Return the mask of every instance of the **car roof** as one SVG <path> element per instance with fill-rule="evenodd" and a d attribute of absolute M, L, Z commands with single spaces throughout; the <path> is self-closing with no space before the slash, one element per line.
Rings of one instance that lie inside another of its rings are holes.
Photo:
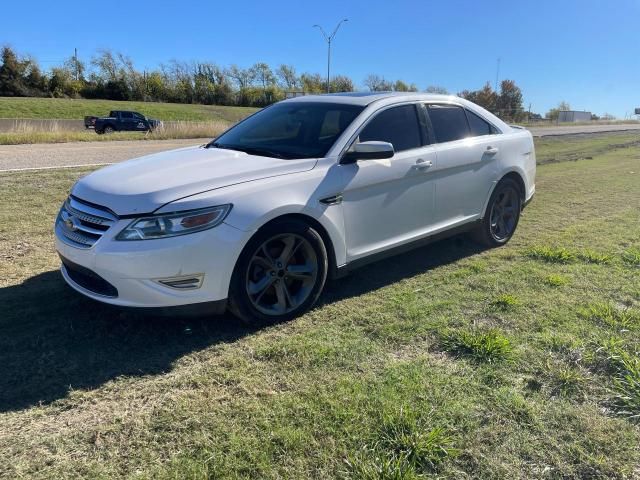
<path fill-rule="evenodd" d="M 510 130 L 509 126 L 495 115 L 483 108 L 469 101 L 454 95 L 433 94 L 416 92 L 347 92 L 343 93 L 336 93 L 317 95 L 302 95 L 282 101 L 281 103 L 315 102 L 328 103 L 337 103 L 361 106 L 365 108 L 374 103 L 378 105 L 391 105 L 395 103 L 406 102 L 419 102 L 452 103 L 463 106 L 466 108 L 483 117 L 504 133 Z"/>
<path fill-rule="evenodd" d="M 446 95 L 432 94 L 413 92 L 345 92 L 343 93 L 335 93 L 316 95 L 303 95 L 285 100 L 285 102 L 317 102 L 338 103 L 365 106 L 377 101 L 392 98 L 400 100 L 445 101 L 460 100 L 452 95 Z"/>

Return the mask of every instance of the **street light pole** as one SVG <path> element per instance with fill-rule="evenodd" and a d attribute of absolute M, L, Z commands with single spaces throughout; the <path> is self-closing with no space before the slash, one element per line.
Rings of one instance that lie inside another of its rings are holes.
<path fill-rule="evenodd" d="M 326 87 L 327 89 L 327 93 L 331 92 L 330 91 L 330 71 L 331 49 L 331 43 L 337 33 L 338 30 L 342 23 L 349 21 L 346 17 L 338 23 L 335 28 L 331 35 L 327 35 L 323 28 L 319 25 L 313 25 L 314 28 L 318 28 L 321 32 L 324 38 L 328 45 L 327 68 L 327 83 Z"/>

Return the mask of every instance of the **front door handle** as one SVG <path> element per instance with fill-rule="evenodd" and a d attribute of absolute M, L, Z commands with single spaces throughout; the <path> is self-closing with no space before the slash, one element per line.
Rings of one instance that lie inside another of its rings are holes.
<path fill-rule="evenodd" d="M 433 162 L 431 160 L 419 159 L 415 163 L 414 167 L 415 169 L 424 170 L 429 168 L 433 166 Z"/>
<path fill-rule="evenodd" d="M 499 149 L 496 147 L 488 146 L 486 150 L 486 153 L 490 155 L 494 155 L 498 153 Z"/>

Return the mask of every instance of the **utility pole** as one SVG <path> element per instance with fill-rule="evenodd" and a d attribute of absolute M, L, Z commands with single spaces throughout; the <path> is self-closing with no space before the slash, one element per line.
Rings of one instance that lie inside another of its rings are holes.
<path fill-rule="evenodd" d="M 79 79 L 79 66 L 78 61 L 77 48 L 74 48 L 74 54 L 75 74 L 75 80 L 78 81 Z"/>
<path fill-rule="evenodd" d="M 324 38 L 328 45 L 327 68 L 327 83 L 326 88 L 328 94 L 330 91 L 330 70 L 331 48 L 331 43 L 337 33 L 338 30 L 342 23 L 349 21 L 345 18 L 338 23 L 331 35 L 327 35 L 323 28 L 319 25 L 313 25 L 314 28 L 319 28 Z"/>

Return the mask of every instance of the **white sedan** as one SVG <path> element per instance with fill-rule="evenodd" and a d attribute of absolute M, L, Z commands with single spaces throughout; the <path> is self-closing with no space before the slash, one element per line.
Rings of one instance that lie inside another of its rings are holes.
<path fill-rule="evenodd" d="M 328 278 L 335 278 L 363 264 L 462 231 L 470 231 L 488 247 L 504 245 L 514 233 L 523 207 L 534 196 L 536 161 L 531 133 L 508 125 L 475 104 L 453 96 L 417 94 L 370 93 L 297 97 L 272 105 L 238 123 L 210 143 L 142 157 L 95 171 L 76 182 L 55 223 L 56 246 L 62 260 L 62 274 L 69 285 L 89 298 L 120 306 L 187 312 L 192 310 L 219 313 L 227 309 L 246 322 L 261 324 L 290 319 L 313 307 Z"/>

